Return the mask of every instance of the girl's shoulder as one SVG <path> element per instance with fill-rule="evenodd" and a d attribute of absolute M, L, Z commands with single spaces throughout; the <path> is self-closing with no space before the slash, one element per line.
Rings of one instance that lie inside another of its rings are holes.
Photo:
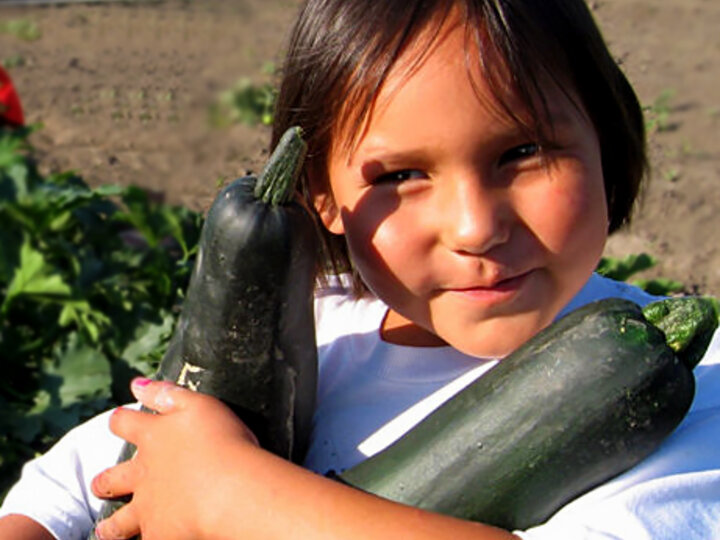
<path fill-rule="evenodd" d="M 592 302 L 607 298 L 621 298 L 632 301 L 641 306 L 645 306 L 647 304 L 662 298 L 661 296 L 652 295 L 634 285 L 604 277 L 594 272 L 583 287 L 558 315 L 558 318 L 567 314 L 583 306 Z"/>
<path fill-rule="evenodd" d="M 349 277 L 345 275 L 329 277 L 328 282 L 316 288 L 314 300 L 314 309 L 317 345 L 320 346 L 347 334 L 373 332 L 377 331 L 387 310 L 387 306 L 380 300 L 369 293 L 359 296 L 354 293 Z"/>

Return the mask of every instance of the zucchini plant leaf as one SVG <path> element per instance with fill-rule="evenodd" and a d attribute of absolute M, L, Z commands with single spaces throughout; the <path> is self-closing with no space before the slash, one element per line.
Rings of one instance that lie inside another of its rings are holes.
<path fill-rule="evenodd" d="M 637 286 L 644 290 L 650 294 L 661 296 L 671 295 L 670 294 L 682 292 L 685 288 L 682 282 L 666 278 L 658 278 L 654 279 L 639 279 L 631 281 L 632 284 Z"/>
<path fill-rule="evenodd" d="M 78 339 L 70 339 L 66 348 L 58 350 L 56 358 L 47 364 L 45 372 L 47 377 L 58 379 L 57 395 L 60 406 L 67 407 L 79 401 L 97 397 L 110 398 L 109 390 L 111 382 L 110 364 L 106 356 L 98 350 L 83 343 Z"/>
<path fill-rule="evenodd" d="M 65 282 L 60 274 L 54 272 L 54 268 L 46 262 L 42 253 L 31 246 L 29 239 L 26 237 L 20 249 L 20 264 L 16 269 L 7 289 L 5 299 L 0 309 L 1 313 L 6 313 L 12 300 L 19 295 L 60 296 L 69 296 L 71 292 L 70 286 Z"/>
<path fill-rule="evenodd" d="M 623 258 L 607 257 L 602 257 L 596 270 L 600 274 L 618 281 L 627 281 L 631 276 L 655 266 L 657 262 L 653 257 L 645 253 L 632 254 Z"/>
<path fill-rule="evenodd" d="M 155 363 L 149 360 L 156 354 L 159 349 L 163 349 L 170 337 L 174 326 L 175 316 L 169 312 L 165 312 L 158 321 L 144 320 L 137 328 L 134 333 L 135 339 L 129 343 L 120 356 L 127 362 L 129 366 L 147 375 L 151 374 L 157 367 Z"/>
<path fill-rule="evenodd" d="M 19 265 L 20 253 L 20 248 L 22 244 L 22 240 L 18 234 L 9 228 L 0 216 L 0 290 L 12 279 L 15 269 Z"/>
<path fill-rule="evenodd" d="M 201 214 L 182 207 L 170 207 L 136 187 L 99 186 L 90 188 L 79 175 L 71 171 L 41 175 L 26 137 L 30 131 L 0 127 L 0 362 L 4 375 L 0 379 L 0 500 L 19 474 L 22 464 L 37 453 L 43 452 L 71 427 L 102 410 L 130 400 L 129 381 L 138 374 L 152 375 L 164 352 L 179 312 L 178 306 L 188 283 L 203 221 Z"/>

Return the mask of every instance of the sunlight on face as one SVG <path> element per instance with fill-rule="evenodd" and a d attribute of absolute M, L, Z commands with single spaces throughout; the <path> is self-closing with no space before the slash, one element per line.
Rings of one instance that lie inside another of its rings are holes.
<path fill-rule="evenodd" d="M 325 226 L 333 233 L 345 234 L 352 259 L 367 286 L 391 307 L 382 334 L 391 342 L 394 328 L 404 327 L 402 342 L 411 345 L 445 343 L 474 356 L 501 356 L 513 350 L 546 325 L 586 282 L 603 251 L 608 223 L 599 146 L 591 121 L 556 88 L 544 88 L 555 128 L 552 143 L 542 148 L 502 111 L 476 67 L 469 73 L 465 61 L 464 27 L 448 21 L 427 56 L 408 76 L 405 66 L 416 56 L 418 44 L 407 50 L 390 73 L 352 153 L 346 153 L 344 144 L 335 144 L 328 160 L 330 206 L 319 208 Z M 509 93 L 505 101 L 524 112 L 520 99 Z"/>

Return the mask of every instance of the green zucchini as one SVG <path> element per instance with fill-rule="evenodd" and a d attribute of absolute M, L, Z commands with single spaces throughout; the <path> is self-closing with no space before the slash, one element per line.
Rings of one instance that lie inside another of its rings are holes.
<path fill-rule="evenodd" d="M 263 447 L 284 458 L 301 461 L 306 450 L 314 406 L 317 363 L 313 309 L 313 295 L 316 259 L 315 228 L 309 213 L 293 199 L 296 183 L 304 156 L 305 146 L 298 128 L 291 128 L 284 136 L 259 177 L 248 176 L 238 179 L 220 192 L 209 211 L 202 231 L 197 258 L 177 327 L 159 370 L 158 377 L 218 397 L 230 405 L 256 435 Z"/>
<path fill-rule="evenodd" d="M 245 422 L 258 438 L 261 446 L 285 458 L 300 462 L 307 448 L 316 394 L 317 362 L 313 308 L 313 294 L 317 253 L 315 227 L 308 211 L 293 199 L 306 148 L 298 128 L 291 128 L 284 135 L 259 177 L 249 176 L 238 179 L 221 191 L 210 208 L 202 230 L 198 254 L 177 326 L 156 377 L 220 398 Z M 112 501 L 104 506 L 99 519 L 109 516 L 123 501 Z M 128 459 L 136 451 L 133 445 L 125 444 L 120 460 Z"/>
<path fill-rule="evenodd" d="M 649 305 L 644 312 L 634 303 L 619 299 L 602 300 L 578 309 L 551 325 L 439 408 L 384 451 L 338 475 L 339 480 L 377 495 L 413 506 L 514 530 L 540 524 L 567 502 L 633 466 L 651 453 L 683 419 L 694 397 L 693 366 L 700 360 L 717 325 L 718 315 L 709 299 L 680 298 Z"/>

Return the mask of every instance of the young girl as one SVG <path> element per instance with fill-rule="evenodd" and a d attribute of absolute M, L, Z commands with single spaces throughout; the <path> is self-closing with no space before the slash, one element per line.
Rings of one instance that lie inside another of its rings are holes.
<path fill-rule="evenodd" d="M 720 401 L 719 344 L 717 338 L 696 372 L 698 394 L 686 419 L 658 450 L 637 467 L 569 503 L 545 523 L 526 531 L 509 531 L 414 509 L 360 492 L 324 476 L 348 468 L 388 446 L 440 404 L 562 314 L 601 297 L 624 297 L 643 305 L 653 299 L 640 290 L 593 275 L 607 235 L 628 221 L 645 169 L 643 121 L 635 95 L 610 56 L 582 0 L 433 0 L 309 0 L 302 10 L 291 40 L 279 98 L 273 141 L 290 125 L 302 126 L 310 148 L 301 192 L 323 226 L 328 260 L 323 267 L 351 271 L 323 278 L 315 303 L 321 378 L 311 446 L 303 469 L 261 450 L 247 428 L 216 400 L 166 384 L 139 380 L 132 385 L 135 396 L 159 415 L 118 408 L 109 418 L 111 431 L 139 446 L 137 458 L 104 471 L 122 440 L 107 436 L 108 414 L 83 425 L 27 469 L 6 503 L 0 526 L 1 538 L 41 538 L 50 530 L 58 538 L 84 538 L 100 501 L 96 497 L 134 496 L 131 502 L 98 527 L 101 539 L 125 539 L 141 531 L 146 540 L 196 538 L 555 538 L 720 538 Z M 54 501 L 33 507 L 41 493 L 53 493 Z"/>

